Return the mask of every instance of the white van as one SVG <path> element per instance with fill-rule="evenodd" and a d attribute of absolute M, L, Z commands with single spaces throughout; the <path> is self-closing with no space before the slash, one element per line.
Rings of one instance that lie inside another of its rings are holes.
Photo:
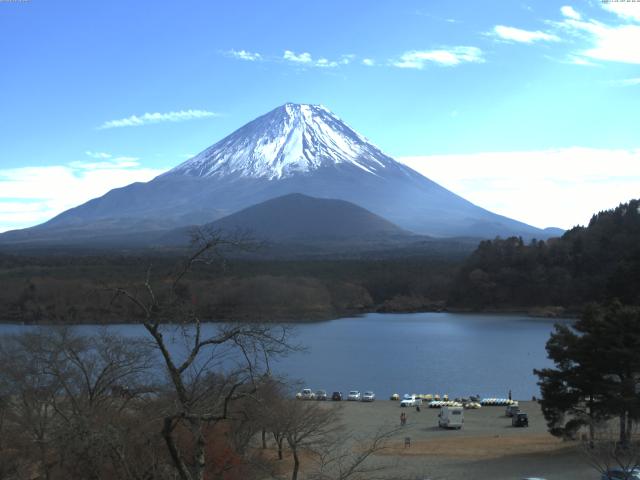
<path fill-rule="evenodd" d="M 463 425 L 464 421 L 464 412 L 463 407 L 448 407 L 444 406 L 446 407 L 442 407 L 438 416 L 438 424 L 440 428 L 452 428 L 461 429 Z"/>

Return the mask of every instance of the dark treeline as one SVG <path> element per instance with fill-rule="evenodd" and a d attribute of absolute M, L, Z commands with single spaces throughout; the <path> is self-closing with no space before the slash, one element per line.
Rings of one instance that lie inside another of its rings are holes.
<path fill-rule="evenodd" d="M 184 287 L 199 315 L 210 321 L 228 320 L 267 321 L 277 320 L 296 321 L 318 320 L 368 312 L 412 312 L 448 309 L 520 311 L 555 314 L 580 312 L 586 304 L 616 298 L 628 305 L 640 305 L 640 200 L 634 200 L 615 209 L 594 215 L 587 227 L 575 227 L 560 238 L 526 243 L 519 237 L 482 241 L 472 254 L 461 248 L 422 250 L 419 254 L 393 255 L 379 253 L 342 258 L 333 257 L 284 259 L 278 258 L 234 257 L 229 261 L 195 265 Z M 111 302 L 110 289 L 124 286 L 141 288 L 149 267 L 161 290 L 162 280 L 170 277 L 180 265 L 182 256 L 174 253 L 72 255 L 68 253 L 53 255 L 0 255 L 0 321 L 35 323 L 105 323 L 138 321 L 129 306 Z"/>
<path fill-rule="evenodd" d="M 601 212 L 593 216 L 587 227 L 575 227 L 559 238 L 546 241 L 532 241 L 527 245 L 520 238 L 498 239 L 491 241 L 483 241 L 462 267 L 452 288 L 449 304 L 476 309 L 515 308 L 542 306 L 558 306 L 578 311 L 589 302 L 602 302 L 609 298 L 617 298 L 626 304 L 640 305 L 640 200 L 633 200 L 612 210 Z"/>
<path fill-rule="evenodd" d="M 405 258 L 359 259 L 281 260 L 234 259 L 228 262 L 196 265 L 185 285 L 199 314 L 207 320 L 314 320 L 373 311 L 416 311 L 442 308 L 449 292 L 449 287 L 460 264 L 460 256 L 440 257 L 415 256 Z M 48 323 L 105 323 L 137 321 L 133 310 L 119 302 L 113 303 L 110 292 L 112 287 L 133 286 L 140 289 L 149 267 L 161 289 L 163 278 L 167 278 L 181 265 L 179 256 L 125 256 L 105 255 L 83 256 L 26 256 L 0 255 L 0 320 L 5 322 Z"/>

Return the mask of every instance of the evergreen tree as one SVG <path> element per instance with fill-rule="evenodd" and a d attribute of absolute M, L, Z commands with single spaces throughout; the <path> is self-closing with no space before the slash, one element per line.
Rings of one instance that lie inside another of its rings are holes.
<path fill-rule="evenodd" d="M 557 367 L 533 371 L 539 377 L 542 396 L 540 403 L 550 431 L 555 436 L 573 437 L 581 427 L 588 426 L 592 441 L 595 424 L 615 416 L 619 417 L 619 441 L 623 446 L 629 443 L 632 425 L 640 416 L 640 309 L 615 302 L 604 308 L 595 306 L 588 308 L 582 318 L 572 326 L 557 325 L 546 346 L 549 357 Z"/>

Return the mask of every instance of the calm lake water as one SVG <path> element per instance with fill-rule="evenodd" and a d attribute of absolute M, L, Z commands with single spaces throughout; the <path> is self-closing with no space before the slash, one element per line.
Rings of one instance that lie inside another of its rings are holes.
<path fill-rule="evenodd" d="M 555 321 L 522 316 L 485 314 L 420 313 L 416 314 L 370 314 L 363 316 L 295 326 L 295 341 L 307 347 L 307 352 L 292 355 L 273 364 L 274 371 L 302 381 L 304 387 L 330 391 L 373 390 L 379 398 L 386 398 L 392 393 L 448 393 L 451 397 L 478 394 L 484 397 L 505 397 L 511 388 L 514 398 L 527 399 L 540 393 L 532 369 L 552 365 L 546 357 L 545 345 Z M 135 325 L 116 325 L 111 328 L 124 335 L 134 337 L 145 334 L 141 326 Z M 30 327 L 14 325 L 0 325 L 0 335 L 16 333 Z M 85 325 L 77 328 L 84 333 L 93 333 L 100 327 Z M 206 329 L 214 329 L 215 325 L 207 325 Z"/>

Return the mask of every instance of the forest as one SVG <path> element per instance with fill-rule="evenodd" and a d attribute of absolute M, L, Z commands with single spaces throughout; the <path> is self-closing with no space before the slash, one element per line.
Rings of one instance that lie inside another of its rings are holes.
<path fill-rule="evenodd" d="M 589 302 L 603 302 L 608 299 L 615 298 L 628 305 L 640 305 L 640 200 L 633 200 L 614 209 L 594 214 L 587 227 L 576 227 L 568 231 L 562 237 L 546 241 L 532 241 L 527 245 L 519 238 L 498 239 L 481 242 L 475 252 L 466 260 L 454 279 L 448 299 L 448 304 L 473 309 L 521 308 L 555 306 L 572 311 L 581 311 Z"/>
<path fill-rule="evenodd" d="M 207 321 L 312 321 L 370 312 L 408 312 L 454 310 L 473 311 L 516 311 L 545 315 L 574 315 L 580 313 L 586 304 L 616 298 L 628 305 L 640 305 L 640 200 L 633 200 L 614 209 L 595 214 L 587 227 L 574 227 L 559 238 L 526 242 L 516 237 L 481 241 L 475 250 L 460 248 L 415 251 L 398 255 L 382 252 L 347 256 L 295 257 L 224 256 L 194 265 L 190 276 L 182 287 L 200 316 Z M 184 260 L 184 255 L 173 252 L 132 253 L 96 252 L 81 254 L 65 252 L 54 254 L 0 254 L 0 321 L 18 323 L 123 323 L 139 321 L 130 306 L 113 300 L 111 292 L 118 287 L 141 289 L 148 280 L 162 289 Z"/>

